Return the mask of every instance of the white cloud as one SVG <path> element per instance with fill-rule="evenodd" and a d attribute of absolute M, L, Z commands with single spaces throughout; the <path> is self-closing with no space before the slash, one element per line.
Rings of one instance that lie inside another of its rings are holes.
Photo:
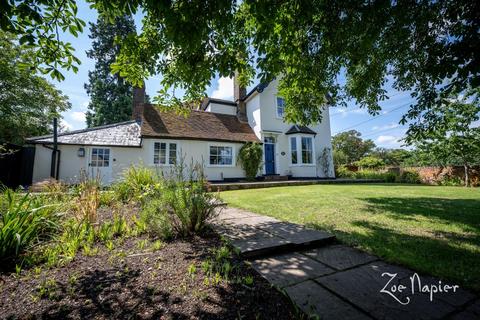
<path fill-rule="evenodd" d="M 393 122 L 391 123 L 386 125 L 380 126 L 374 126 L 373 125 L 372 130 L 376 131 L 379 130 L 383 130 L 392 129 L 396 128 L 400 126 L 398 123 L 393 123 Z"/>
<path fill-rule="evenodd" d="M 224 77 L 220 77 L 217 84 L 217 88 L 213 91 L 211 97 L 213 98 L 231 100 L 233 99 L 233 80 L 232 78 Z"/>
<path fill-rule="evenodd" d="M 69 123 L 69 122 L 64 119 L 61 119 L 60 122 L 60 126 L 59 131 L 63 132 L 68 131 L 74 130 L 73 129 L 73 125 Z"/>
<path fill-rule="evenodd" d="M 71 118 L 75 121 L 80 122 L 84 122 L 86 121 L 86 117 L 84 112 L 74 111 L 71 114 Z"/>
<path fill-rule="evenodd" d="M 380 146 L 383 147 L 392 148 L 396 148 L 401 147 L 402 143 L 401 138 L 402 140 L 403 136 L 383 135 L 381 135 L 376 138 L 375 143 Z"/>

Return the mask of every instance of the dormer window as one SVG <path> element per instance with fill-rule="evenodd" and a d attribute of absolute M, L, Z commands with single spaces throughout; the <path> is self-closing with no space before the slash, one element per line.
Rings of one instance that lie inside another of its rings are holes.
<path fill-rule="evenodd" d="M 278 118 L 283 118 L 284 116 L 285 106 L 285 102 L 283 98 L 279 97 L 277 97 L 277 101 L 276 112 Z"/>

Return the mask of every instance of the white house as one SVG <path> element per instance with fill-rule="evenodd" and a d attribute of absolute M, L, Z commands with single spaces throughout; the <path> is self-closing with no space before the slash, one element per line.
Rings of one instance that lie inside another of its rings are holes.
<path fill-rule="evenodd" d="M 144 89 L 134 89 L 134 103 L 131 121 L 58 134 L 58 150 L 53 157 L 53 135 L 29 138 L 26 142 L 34 144 L 36 148 L 33 172 L 33 183 L 49 178 L 52 173 L 59 179 L 69 183 L 76 183 L 82 170 L 93 176 L 99 175 L 104 183 L 108 184 L 120 178 L 122 171 L 132 165 L 141 164 L 161 170 L 168 170 L 182 156 L 187 163 L 193 162 L 203 164 L 206 177 L 212 181 L 236 180 L 246 176 L 237 159 L 237 155 L 244 142 L 258 142 L 263 144 L 264 160 L 260 176 L 287 176 L 295 178 L 319 178 L 334 177 L 331 149 L 331 134 L 328 107 L 322 105 L 323 118 L 320 124 L 310 127 L 288 124 L 283 120 L 284 108 L 284 101 L 277 93 L 277 81 L 258 85 L 247 94 L 245 89 L 234 83 L 234 101 L 206 98 L 198 109 L 193 111 L 186 117 L 174 113 L 160 112 L 155 106 L 144 103 L 145 95 Z"/>

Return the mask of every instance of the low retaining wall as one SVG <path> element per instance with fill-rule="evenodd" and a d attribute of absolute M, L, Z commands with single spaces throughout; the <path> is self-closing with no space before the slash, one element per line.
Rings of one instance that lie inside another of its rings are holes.
<path fill-rule="evenodd" d="M 257 182 L 249 182 L 227 183 L 214 183 L 209 185 L 210 190 L 215 192 L 220 191 L 237 190 L 246 189 L 267 188 L 272 187 L 295 186 L 307 185 L 326 184 L 349 184 L 372 183 L 383 183 L 386 181 L 379 179 L 323 179 L 321 180 L 297 180 L 279 181 Z"/>

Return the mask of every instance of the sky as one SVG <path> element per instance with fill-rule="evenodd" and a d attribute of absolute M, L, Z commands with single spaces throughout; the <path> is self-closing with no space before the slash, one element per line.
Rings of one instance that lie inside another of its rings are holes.
<path fill-rule="evenodd" d="M 383 107 L 380 115 L 374 117 L 368 114 L 366 110 L 358 108 L 354 101 L 349 102 L 347 108 L 332 107 L 330 113 L 332 135 L 347 130 L 354 129 L 361 132 L 364 138 L 373 140 L 378 147 L 397 148 L 402 146 L 401 140 L 406 130 L 405 126 L 398 125 L 402 115 L 408 110 L 408 106 L 413 100 L 408 92 L 399 92 L 386 85 L 387 95 L 391 98 L 379 104 Z M 82 62 L 77 73 L 64 71 L 65 80 L 60 82 L 52 81 L 62 92 L 68 96 L 72 105 L 71 109 L 63 113 L 62 125 L 69 130 L 81 129 L 86 127 L 85 119 L 89 98 L 84 88 L 84 84 L 88 82 L 88 71 L 94 69 L 94 61 L 86 57 L 86 53 L 91 47 L 91 40 L 89 36 L 88 22 L 95 22 L 98 14 L 84 2 L 79 0 L 78 16 L 88 24 L 83 33 L 76 38 L 68 34 L 62 34 L 62 39 L 71 42 L 76 51 L 76 55 Z M 211 86 L 206 90 L 210 97 L 233 100 L 233 80 L 228 78 L 218 78 L 212 79 Z M 145 82 L 147 94 L 153 97 L 160 88 L 160 76 L 148 78 Z M 141 14 L 139 13 L 134 18 L 138 30 L 141 25 Z"/>

